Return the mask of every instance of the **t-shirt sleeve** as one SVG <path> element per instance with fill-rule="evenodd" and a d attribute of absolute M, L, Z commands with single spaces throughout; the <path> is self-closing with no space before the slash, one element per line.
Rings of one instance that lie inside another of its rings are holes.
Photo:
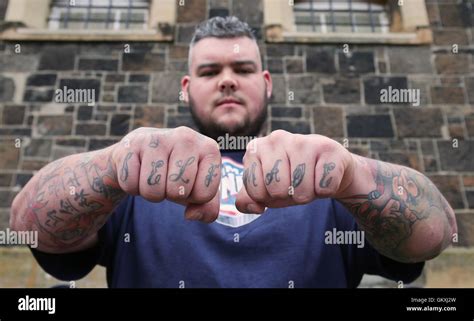
<path fill-rule="evenodd" d="M 61 254 L 56 254 L 46 253 L 30 247 L 30 249 L 35 259 L 45 272 L 60 280 L 66 281 L 77 280 L 82 278 L 88 274 L 97 264 L 106 265 L 110 258 L 111 249 L 113 249 L 113 236 L 114 226 L 118 220 L 122 217 L 128 206 L 130 196 L 123 199 L 115 209 L 104 226 L 98 232 L 98 241 L 93 247 L 77 252 Z"/>
<path fill-rule="evenodd" d="M 355 269 L 360 275 L 367 274 L 372 274 L 381 276 L 394 281 L 402 281 L 409 284 L 420 276 L 424 267 L 424 262 L 414 263 L 405 263 L 396 261 L 385 256 L 380 253 L 365 239 L 364 245 L 361 249 L 356 245 L 351 245 L 347 250 L 351 263 L 347 264 L 349 269 Z M 353 216 L 342 204 L 337 201 L 333 200 L 333 204 L 339 228 L 346 230 L 359 230 L 358 226 Z"/>
<path fill-rule="evenodd" d="M 394 281 L 402 281 L 405 283 L 410 283 L 417 279 L 422 273 L 424 266 L 424 262 L 414 263 L 405 263 L 396 261 L 381 254 L 372 247 L 367 241 L 367 244 L 365 249 L 359 259 L 360 260 L 366 261 L 361 264 L 365 269 L 365 273 L 378 275 Z"/>

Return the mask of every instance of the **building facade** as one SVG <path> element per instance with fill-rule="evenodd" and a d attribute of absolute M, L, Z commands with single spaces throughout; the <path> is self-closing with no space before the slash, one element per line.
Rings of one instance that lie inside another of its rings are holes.
<path fill-rule="evenodd" d="M 128 11 L 110 8 L 101 15 L 99 9 L 89 8 L 76 12 L 60 1 L 40 0 L 2 0 L 0 7 L 0 230 L 7 228 L 11 201 L 35 172 L 53 160 L 68 155 L 102 148 L 116 142 L 129 131 L 142 126 L 159 127 L 194 126 L 187 106 L 180 101 L 180 79 L 187 71 L 188 44 L 196 23 L 215 15 L 236 15 L 253 27 L 259 40 L 264 66 L 272 73 L 274 88 L 269 107 L 268 132 L 279 129 L 302 134 L 316 133 L 331 137 L 358 154 L 411 167 L 427 174 L 443 193 L 457 213 L 459 234 L 454 247 L 426 266 L 426 286 L 474 286 L 472 269 L 474 236 L 474 2 L 464 0 L 441 0 L 369 1 L 374 8 L 388 8 L 388 14 L 361 9 L 364 1 L 349 10 L 322 7 L 316 1 L 258 0 L 201 0 L 145 1 L 147 8 Z M 86 98 L 58 99 L 57 90 L 66 88 L 87 89 L 95 93 L 92 105 Z M 93 23 L 110 26 L 101 31 L 88 32 Z M 38 7 L 24 9 L 24 1 L 34 1 Z M 78 7 L 84 1 L 76 0 Z"/>

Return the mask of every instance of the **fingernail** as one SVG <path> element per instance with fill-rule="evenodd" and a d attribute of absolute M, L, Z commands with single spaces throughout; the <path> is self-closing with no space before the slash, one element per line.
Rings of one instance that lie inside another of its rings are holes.
<path fill-rule="evenodd" d="M 257 208 L 254 204 L 250 204 L 248 205 L 247 206 L 247 212 L 250 213 L 255 213 L 253 214 L 257 213 Z"/>
<path fill-rule="evenodd" d="M 193 214 L 189 215 L 188 219 L 194 221 L 194 220 L 198 221 L 196 220 L 201 220 L 203 216 L 204 215 L 200 212 L 194 212 Z"/>
<path fill-rule="evenodd" d="M 203 217 L 204 216 L 203 213 L 199 212 L 197 212 L 194 217 L 195 220 L 201 220 Z"/>

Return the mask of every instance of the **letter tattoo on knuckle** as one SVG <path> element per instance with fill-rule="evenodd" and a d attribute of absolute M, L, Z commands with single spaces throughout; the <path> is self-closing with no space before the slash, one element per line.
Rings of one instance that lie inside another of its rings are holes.
<path fill-rule="evenodd" d="M 280 180 L 279 175 L 278 177 L 279 170 L 278 166 L 282 161 L 283 160 L 279 159 L 274 163 L 274 165 L 270 172 L 267 173 L 265 177 L 265 184 L 268 185 L 274 180 L 276 181 L 274 182 L 279 182 Z"/>
<path fill-rule="evenodd" d="M 208 173 L 205 178 L 205 186 L 208 187 L 209 187 L 214 177 L 215 177 L 219 174 L 215 172 L 215 170 L 220 168 L 220 164 L 211 164 L 211 165 L 208 170 Z"/>
<path fill-rule="evenodd" d="M 189 157 L 184 163 L 182 159 L 175 162 L 176 166 L 180 169 L 178 173 L 169 175 L 169 179 L 172 181 L 176 182 L 176 181 L 180 180 L 184 183 L 188 184 L 189 183 L 189 179 L 187 179 L 183 178 L 183 175 L 187 167 L 193 163 L 195 159 L 194 155 L 193 157 Z"/>
<path fill-rule="evenodd" d="M 325 163 L 323 166 L 323 175 L 319 183 L 319 186 L 322 188 L 328 188 L 332 180 L 332 177 L 328 177 L 329 173 L 334 170 L 336 166 L 334 162 L 329 162 L 331 163 Z"/>
<path fill-rule="evenodd" d="M 125 157 L 122 167 L 121 172 L 120 179 L 124 182 L 128 179 L 129 171 L 128 166 L 128 162 L 132 156 L 133 154 L 132 152 L 128 152 L 126 156 Z"/>
<path fill-rule="evenodd" d="M 164 165 L 164 161 L 162 160 L 158 160 L 160 161 L 152 161 L 151 166 L 152 166 L 152 170 L 147 180 L 148 185 L 155 185 L 159 184 L 161 178 L 161 174 L 156 174 L 157 170 L 163 166 Z"/>
<path fill-rule="evenodd" d="M 148 146 L 152 148 L 157 148 L 159 145 L 159 138 L 156 136 L 152 135 L 149 143 Z"/>
<path fill-rule="evenodd" d="M 243 182 L 246 189 L 248 190 L 249 185 L 251 182 L 253 186 L 256 187 L 258 186 L 256 179 L 256 173 L 255 175 L 256 166 L 257 166 L 256 162 L 253 162 L 251 165 L 250 169 L 248 168 L 244 170 L 243 177 Z"/>
<path fill-rule="evenodd" d="M 305 163 L 304 163 L 297 165 L 297 166 L 293 172 L 292 186 L 295 188 L 300 185 L 304 177 L 305 173 L 305 167 L 306 167 Z"/>

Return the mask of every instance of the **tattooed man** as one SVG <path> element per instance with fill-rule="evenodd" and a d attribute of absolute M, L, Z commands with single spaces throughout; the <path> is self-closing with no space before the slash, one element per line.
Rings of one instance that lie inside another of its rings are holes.
<path fill-rule="evenodd" d="M 233 17 L 215 17 L 197 26 L 189 51 L 189 73 L 181 79 L 183 98 L 189 105 L 197 130 L 186 127 L 165 129 L 141 128 L 132 131 L 117 143 L 104 149 L 62 158 L 42 168 L 15 198 L 12 208 L 11 226 L 14 230 L 38 230 L 40 243 L 32 252 L 44 269 L 58 278 L 72 280 L 85 276 L 97 263 L 106 266 L 109 287 L 356 287 L 365 273 L 381 275 L 399 281 L 410 282 L 420 275 L 424 261 L 435 257 L 449 245 L 457 230 L 454 212 L 444 197 L 427 177 L 413 169 L 359 156 L 350 152 L 333 139 L 316 134 L 304 135 L 277 130 L 266 136 L 267 103 L 272 93 L 272 79 L 268 70 L 263 70 L 258 45 L 248 25 Z M 244 150 L 220 151 L 218 140 L 223 137 L 255 137 Z"/>

